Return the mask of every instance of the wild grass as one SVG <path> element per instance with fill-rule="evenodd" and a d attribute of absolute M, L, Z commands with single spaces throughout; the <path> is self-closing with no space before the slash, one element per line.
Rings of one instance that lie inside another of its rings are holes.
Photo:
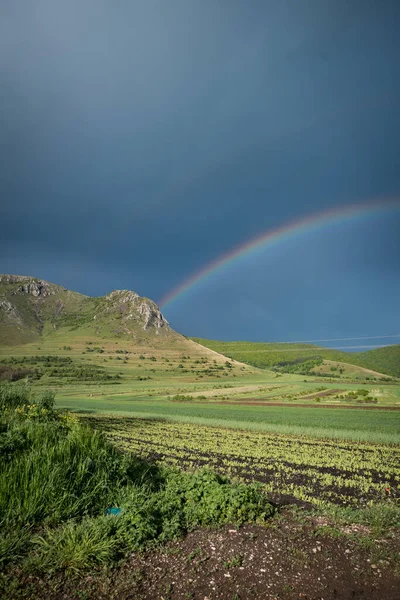
<path fill-rule="evenodd" d="M 330 516 L 336 522 L 340 524 L 358 524 L 365 525 L 371 528 L 375 536 L 384 534 L 393 529 L 400 530 L 400 508 L 399 504 L 380 503 L 367 507 L 361 510 L 350 507 L 343 507 L 332 505 L 326 507 L 325 514 Z"/>
<path fill-rule="evenodd" d="M 123 454 L 108 442 L 102 433 L 80 423 L 74 418 L 56 411 L 50 405 L 55 396 L 33 397 L 29 388 L 8 384 L 0 387 L 1 410 L 0 417 L 0 525 L 2 533 L 0 543 L 0 566 L 20 563 L 24 569 L 42 572 L 61 569 L 78 571 L 101 564 L 109 564 L 121 559 L 128 553 L 177 537 L 199 525 L 217 525 L 223 523 L 263 522 L 275 512 L 258 485 L 232 484 L 228 479 L 207 471 L 185 474 L 178 470 L 158 467 L 131 454 Z M 111 506 L 122 509 L 118 516 L 107 515 L 107 510 Z"/>

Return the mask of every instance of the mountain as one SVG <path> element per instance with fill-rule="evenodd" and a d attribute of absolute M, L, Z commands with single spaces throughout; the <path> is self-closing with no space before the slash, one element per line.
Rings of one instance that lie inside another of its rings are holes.
<path fill-rule="evenodd" d="M 136 293 L 128 290 L 116 290 L 103 297 L 89 297 L 37 278 L 12 275 L 0 275 L 0 345 L 16 345 L 33 342 L 63 331 L 75 332 L 76 336 L 85 335 L 95 335 L 103 338 L 116 337 L 139 341 L 157 336 L 161 338 L 172 338 L 180 335 L 169 326 L 155 302 L 140 296 Z"/>
<path fill-rule="evenodd" d="M 29 344 L 44 345 L 50 349 L 52 345 L 61 346 L 75 341 L 76 347 L 85 346 L 87 340 L 108 340 L 113 343 L 121 339 L 143 348 L 163 348 L 168 352 L 189 352 L 199 357 L 211 356 L 219 362 L 229 357 L 238 363 L 290 373 L 314 374 L 328 377 L 343 376 L 354 377 L 355 371 L 348 366 L 357 366 L 364 378 L 386 375 L 400 377 L 400 345 L 386 347 L 361 353 L 351 353 L 334 350 L 310 344 L 226 342 L 194 338 L 190 340 L 173 330 L 153 301 L 128 290 L 116 290 L 102 297 L 90 297 L 35 277 L 12 275 L 0 275 L 0 346 L 7 347 Z"/>
<path fill-rule="evenodd" d="M 71 390 L 64 386 L 80 386 L 78 394 L 87 392 L 86 386 L 92 386 L 91 391 L 101 395 L 109 395 L 117 387 L 115 400 L 136 395 L 148 397 L 153 394 L 153 385 L 163 395 L 175 395 L 197 382 L 219 381 L 223 376 L 232 378 L 254 374 L 255 368 L 233 361 L 228 361 L 226 357 L 191 340 L 173 330 L 153 301 L 128 290 L 116 290 L 102 297 L 89 297 L 38 278 L 12 275 L 0 275 L 0 380 L 13 381 L 27 377 L 41 385 L 49 385 L 64 390 L 68 398 Z M 152 387 L 144 391 L 150 379 Z M 99 386 L 108 387 L 99 392 Z"/>
<path fill-rule="evenodd" d="M 400 345 L 394 345 L 359 353 L 353 353 L 335 350 L 311 344 L 277 343 L 247 342 L 243 341 L 229 342 L 192 338 L 196 342 L 233 359 L 259 368 L 272 369 L 288 373 L 317 374 L 333 377 L 346 369 L 346 365 L 354 365 L 365 371 L 372 370 L 371 378 L 377 375 L 383 374 L 400 378 Z M 350 377 L 354 373 L 347 369 Z"/>

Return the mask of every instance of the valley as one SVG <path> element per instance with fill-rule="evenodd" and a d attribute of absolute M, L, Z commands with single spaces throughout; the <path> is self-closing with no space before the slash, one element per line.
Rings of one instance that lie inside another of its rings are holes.
<path fill-rule="evenodd" d="M 229 478 L 237 485 L 254 486 L 277 512 L 271 523 L 290 523 L 289 539 L 302 528 L 300 545 L 304 545 L 303 567 L 311 564 L 307 552 L 313 522 L 325 524 L 317 530 L 327 548 L 338 537 L 362 562 L 361 553 L 366 552 L 394 578 L 399 569 L 400 481 L 400 381 L 396 376 L 399 345 L 366 357 L 341 352 L 337 354 L 323 348 L 240 342 L 219 342 L 185 337 L 174 331 L 153 302 L 125 289 L 100 298 L 89 298 L 39 280 L 3 275 L 0 279 L 0 389 L 30 389 L 27 399 L 53 393 L 57 410 L 78 427 L 87 427 L 123 456 L 134 456 L 150 469 L 178 470 L 180 477 L 203 477 L 204 470 Z M 84 567 L 77 561 L 77 572 L 93 572 L 97 583 L 91 592 L 84 579 L 79 579 L 81 593 L 101 595 L 102 585 L 111 598 L 110 580 L 98 572 L 99 561 L 89 552 Z M 58 592 L 50 589 L 64 575 L 57 585 L 71 594 L 71 578 L 62 555 L 43 588 L 49 598 L 58 598 Z M 9 580 L 19 590 L 24 580 L 17 569 L 30 572 L 29 561 L 45 561 L 33 552 L 19 564 L 0 583 L 9 594 Z M 279 598 L 296 598 L 295 593 L 312 593 L 304 581 L 298 588 L 287 582 L 280 587 Z M 145 598 L 143 579 L 133 581 L 133 571 L 126 565 L 123 577 L 127 586 Z M 18 409 L 20 417 L 35 422 L 37 410 L 35 402 L 29 399 Z M 152 540 L 136 547 L 151 552 L 150 563 L 158 561 L 165 549 L 154 550 Z M 169 573 L 164 581 L 171 579 L 171 593 L 162 597 L 183 598 L 188 590 L 173 594 L 174 585 Z M 174 534 L 165 534 L 165 542 L 192 529 L 181 525 Z M 202 536 L 202 517 L 195 521 L 192 535 Z M 384 355 L 391 357 L 381 371 L 376 370 Z M 50 542 L 50 532 L 43 534 L 53 550 L 62 542 Z M 238 564 L 234 572 L 240 589 L 242 579 Z M 271 526 L 253 531 L 255 537 L 266 533 Z M 385 540 L 378 553 L 373 540 Z M 198 566 L 194 570 L 200 578 L 207 577 Z M 243 522 L 257 523 L 256 511 L 253 519 L 246 517 Z M 221 558 L 219 569 L 230 572 Z M 32 586 L 39 599 L 37 578 Z M 370 580 L 366 570 L 360 585 Z M 245 573 L 250 568 L 244 551 Z M 6 555 L 14 551 L 6 544 Z M 160 580 L 156 593 L 162 595 Z M 126 506 L 121 498 L 112 500 Z M 58 527 L 70 526 L 61 520 Z M 125 589 L 120 598 L 129 598 Z"/>

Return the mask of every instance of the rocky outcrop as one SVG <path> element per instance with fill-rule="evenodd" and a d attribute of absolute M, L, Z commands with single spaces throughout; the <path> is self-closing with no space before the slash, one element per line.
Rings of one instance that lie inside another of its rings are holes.
<path fill-rule="evenodd" d="M 152 326 L 158 329 L 169 325 L 163 316 L 159 309 L 157 305 L 151 301 L 146 299 L 142 299 L 142 302 L 139 307 L 139 313 L 144 320 L 144 330 Z"/>
<path fill-rule="evenodd" d="M 22 320 L 15 306 L 14 306 L 6 299 L 0 299 L 0 310 L 7 319 L 19 325 L 22 325 Z"/>
<path fill-rule="evenodd" d="M 6 283 L 11 284 L 22 283 L 19 287 L 11 292 L 12 295 L 28 294 L 37 298 L 44 298 L 50 295 L 55 295 L 59 287 L 44 280 L 34 278 L 12 275 L 0 275 L 0 283 Z"/>
<path fill-rule="evenodd" d="M 143 329 L 146 330 L 153 328 L 157 331 L 163 328 L 170 331 L 169 323 L 164 317 L 156 304 L 148 298 L 140 297 L 137 293 L 127 290 L 116 290 L 105 296 L 105 309 L 107 312 L 116 311 L 120 313 L 125 327 L 129 328 L 129 324 L 139 322 Z"/>
<path fill-rule="evenodd" d="M 52 288 L 52 286 L 46 282 L 41 280 L 34 280 L 20 286 L 13 294 L 28 294 L 38 298 L 38 297 L 43 298 L 47 296 L 56 294 L 56 290 Z"/>

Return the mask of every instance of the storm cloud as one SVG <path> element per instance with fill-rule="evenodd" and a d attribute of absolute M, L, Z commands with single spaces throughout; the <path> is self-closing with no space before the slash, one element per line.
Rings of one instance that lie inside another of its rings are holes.
<path fill-rule="evenodd" d="M 260 233 L 321 210 L 400 195 L 400 118 L 399 43 L 400 3 L 386 0 L 231 1 L 153 0 L 127 2 L 122 0 L 39 0 L 30 4 L 5 0 L 0 7 L 1 120 L 0 125 L 1 271 L 38 276 L 91 295 L 101 295 L 115 288 L 129 288 L 157 300 L 215 258 Z M 173 327 L 189 335 L 230 339 L 304 339 L 398 333 L 400 296 L 400 219 L 394 214 L 363 223 L 329 229 L 240 263 L 217 280 L 212 279 L 166 310 Z"/>

